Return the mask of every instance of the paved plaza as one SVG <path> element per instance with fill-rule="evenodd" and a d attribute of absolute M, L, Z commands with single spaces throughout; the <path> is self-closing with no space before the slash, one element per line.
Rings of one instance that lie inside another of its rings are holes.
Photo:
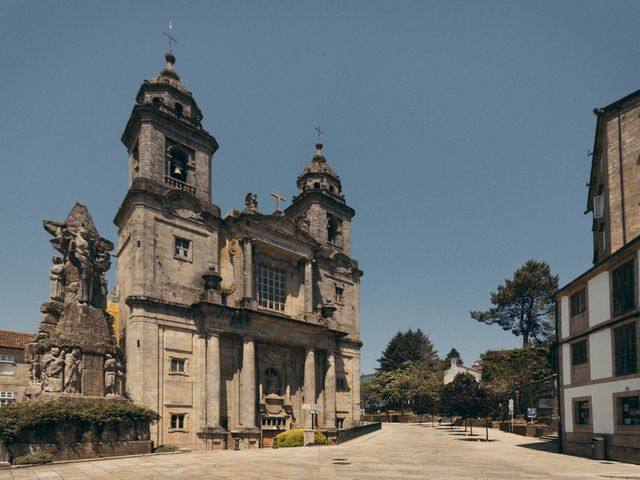
<path fill-rule="evenodd" d="M 490 430 L 491 442 L 480 442 L 467 436 L 462 429 L 413 425 L 388 424 L 380 431 L 338 446 L 303 448 L 169 454 L 49 465 L 34 467 L 0 469 L 0 480 L 45 479 L 79 480 L 84 479 L 106 480 L 117 479 L 285 479 L 307 480 L 320 478 L 325 479 L 585 479 L 640 479 L 640 466 L 611 462 L 597 461 L 552 453 L 548 442 Z"/>

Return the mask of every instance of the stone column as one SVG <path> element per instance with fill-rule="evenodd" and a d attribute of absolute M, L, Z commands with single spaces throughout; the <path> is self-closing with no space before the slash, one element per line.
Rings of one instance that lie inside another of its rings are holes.
<path fill-rule="evenodd" d="M 315 352 L 313 347 L 307 347 L 304 368 L 304 403 L 306 406 L 304 412 L 304 424 L 306 429 L 310 429 L 313 428 L 312 416 L 310 410 L 311 406 L 315 401 L 315 394 L 316 390 L 315 381 Z"/>
<path fill-rule="evenodd" d="M 313 313 L 313 278 L 312 261 L 310 258 L 306 260 L 305 264 L 304 277 L 304 313 Z"/>
<path fill-rule="evenodd" d="M 220 364 L 219 332 L 209 332 L 207 343 L 206 391 L 207 395 L 206 403 L 207 427 L 220 428 L 220 385 L 221 381 Z"/>
<path fill-rule="evenodd" d="M 243 428 L 256 428 L 255 421 L 256 412 L 255 409 L 256 400 L 255 363 L 255 351 L 254 340 L 250 337 L 245 337 L 243 345 L 243 358 L 241 374 L 240 378 L 241 382 L 240 389 L 240 422 Z"/>
<path fill-rule="evenodd" d="M 327 354 L 327 367 L 324 384 L 325 410 L 324 414 L 325 424 L 325 428 L 329 428 L 331 429 L 336 427 L 336 385 L 335 362 L 335 355 L 333 351 L 329 351 Z"/>
<path fill-rule="evenodd" d="M 252 244 L 249 237 L 245 237 L 243 244 L 243 254 L 244 258 L 243 263 L 243 297 L 246 299 L 253 299 L 253 269 L 252 248 Z"/>
<path fill-rule="evenodd" d="M 207 426 L 207 399 L 208 395 L 207 388 L 207 357 L 206 334 L 200 334 L 196 339 L 197 344 L 198 372 L 198 383 L 196 386 L 198 394 L 198 401 L 200 414 L 199 416 L 201 429 Z"/>

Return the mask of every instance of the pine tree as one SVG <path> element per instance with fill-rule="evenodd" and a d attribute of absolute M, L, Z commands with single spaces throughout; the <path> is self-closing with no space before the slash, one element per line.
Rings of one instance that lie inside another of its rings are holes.
<path fill-rule="evenodd" d="M 411 329 L 405 332 L 398 332 L 390 341 L 378 361 L 380 366 L 377 370 L 381 372 L 385 372 L 404 368 L 407 362 L 420 363 L 430 366 L 434 364 L 438 359 L 437 353 L 428 337 L 419 328 L 415 331 Z"/>
<path fill-rule="evenodd" d="M 496 292 L 491 292 L 491 303 L 496 306 L 486 311 L 470 311 L 471 318 L 487 324 L 497 324 L 507 331 L 511 330 L 513 334 L 523 338 L 523 346 L 528 346 L 531 342 L 544 340 L 553 329 L 554 307 L 553 295 L 558 287 L 558 276 L 552 275 L 549 265 L 545 262 L 529 260 L 515 272 L 512 279 L 506 279 L 504 284 L 498 285 Z"/>

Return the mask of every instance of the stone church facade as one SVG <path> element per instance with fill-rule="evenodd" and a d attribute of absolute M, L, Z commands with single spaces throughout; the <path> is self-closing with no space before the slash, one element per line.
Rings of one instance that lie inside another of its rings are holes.
<path fill-rule="evenodd" d="M 295 427 L 331 431 L 358 423 L 360 416 L 360 368 L 359 301 L 361 271 L 350 253 L 350 223 L 355 211 L 345 203 L 340 178 L 328 164 L 318 142 L 317 151 L 297 179 L 298 194 L 284 211 L 261 214 L 254 194 L 247 195 L 244 209 L 221 216 L 219 207 L 212 202 L 212 158 L 218 147 L 216 139 L 203 128 L 201 111 L 173 68 L 175 57 L 167 53 L 167 66 L 159 76 L 143 82 L 122 138 L 129 155 L 129 189 L 114 219 L 119 231 L 117 277 L 120 318 L 120 342 L 127 360 L 127 393 L 135 402 L 158 411 L 163 418 L 153 427 L 152 438 L 157 444 L 206 444 L 211 448 L 250 448 L 269 444 L 277 433 Z"/>

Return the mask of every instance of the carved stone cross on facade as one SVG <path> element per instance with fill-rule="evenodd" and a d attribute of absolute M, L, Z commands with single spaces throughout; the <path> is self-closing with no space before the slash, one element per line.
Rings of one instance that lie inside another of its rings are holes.
<path fill-rule="evenodd" d="M 284 196 L 278 191 L 279 192 L 271 193 L 271 196 L 275 198 L 276 200 L 277 208 L 276 206 L 276 211 L 280 211 L 280 203 L 281 201 L 285 201 L 288 199 Z"/>

